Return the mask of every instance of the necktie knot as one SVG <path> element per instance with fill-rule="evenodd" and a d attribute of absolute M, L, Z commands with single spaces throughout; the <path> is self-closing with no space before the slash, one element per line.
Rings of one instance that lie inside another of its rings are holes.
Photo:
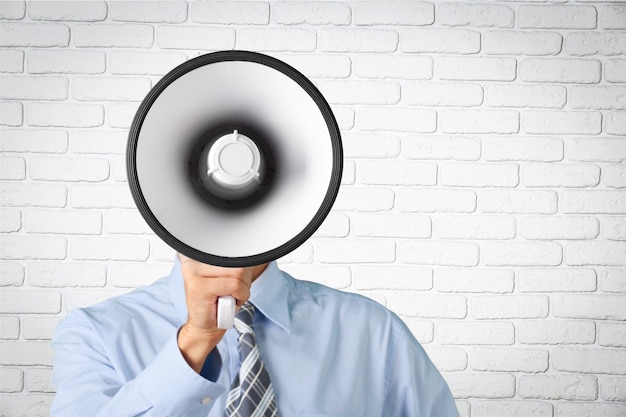
<path fill-rule="evenodd" d="M 240 309 L 235 316 L 234 325 L 237 331 L 241 334 L 254 334 L 253 325 L 253 320 L 255 308 L 250 302 L 246 302 L 246 303 L 242 305 Z"/>

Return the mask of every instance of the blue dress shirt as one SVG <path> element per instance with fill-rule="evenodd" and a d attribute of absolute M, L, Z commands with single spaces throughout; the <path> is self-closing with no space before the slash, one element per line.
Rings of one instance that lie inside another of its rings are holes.
<path fill-rule="evenodd" d="M 359 295 L 341 292 L 318 284 L 297 280 L 279 270 L 275 261 L 254 281 L 250 300 L 257 308 L 254 326 L 260 352 L 273 384 L 280 417 L 456 417 L 458 414 L 448 386 L 403 322 L 394 314 L 379 304 Z M 210 356 L 203 376 L 193 371 L 184 360 L 177 345 L 177 332 L 188 317 L 180 265 L 177 260 L 170 275 L 148 286 L 90 307 L 71 311 L 57 327 L 53 342 L 55 352 L 53 380 L 58 390 L 51 409 L 51 417 L 204 417 L 223 416 L 226 396 L 239 367 L 236 330 L 229 329 L 217 347 L 219 352 Z"/>

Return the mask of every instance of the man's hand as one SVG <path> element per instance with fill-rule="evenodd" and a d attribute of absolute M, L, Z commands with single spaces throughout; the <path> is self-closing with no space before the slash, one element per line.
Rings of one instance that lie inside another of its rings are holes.
<path fill-rule="evenodd" d="M 265 269 L 266 265 L 244 268 L 226 268 L 209 265 L 198 262 L 180 254 L 180 258 L 185 290 L 185 294 L 188 311 L 188 319 L 181 329 L 178 336 L 178 344 L 182 354 L 190 366 L 199 373 L 208 354 L 212 351 L 222 338 L 226 330 L 217 328 L 217 301 L 220 296 L 231 295 L 237 300 L 237 306 L 240 306 L 249 299 L 252 282 Z"/>

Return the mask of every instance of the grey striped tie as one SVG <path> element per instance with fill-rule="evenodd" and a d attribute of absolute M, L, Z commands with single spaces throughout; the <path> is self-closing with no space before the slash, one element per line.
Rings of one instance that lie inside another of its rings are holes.
<path fill-rule="evenodd" d="M 278 416 L 271 381 L 260 357 L 253 328 L 254 305 L 245 302 L 235 317 L 234 325 L 239 333 L 239 348 L 241 368 L 233 383 L 227 398 L 225 414 L 226 417 L 274 417 Z"/>

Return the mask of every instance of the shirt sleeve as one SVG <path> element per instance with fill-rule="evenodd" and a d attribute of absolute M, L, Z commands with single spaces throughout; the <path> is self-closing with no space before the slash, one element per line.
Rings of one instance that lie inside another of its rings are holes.
<path fill-rule="evenodd" d="M 125 369 L 117 369 L 108 356 L 98 335 L 93 329 L 87 317 L 78 311 L 69 314 L 58 326 L 54 336 L 53 345 L 55 352 L 53 378 L 57 391 L 51 410 L 51 417 L 76 417 L 80 416 L 109 417 L 188 417 L 208 414 L 216 398 L 224 392 L 225 388 L 202 377 L 189 367 L 178 348 L 176 331 L 167 341 L 152 361 L 133 379 L 124 382 Z"/>
<path fill-rule="evenodd" d="M 385 381 L 386 390 L 384 411 L 385 415 L 401 417 L 459 417 L 455 402 L 447 384 L 422 347 L 409 330 L 400 319 L 396 319 L 392 329 L 390 350 L 388 351 Z"/>

